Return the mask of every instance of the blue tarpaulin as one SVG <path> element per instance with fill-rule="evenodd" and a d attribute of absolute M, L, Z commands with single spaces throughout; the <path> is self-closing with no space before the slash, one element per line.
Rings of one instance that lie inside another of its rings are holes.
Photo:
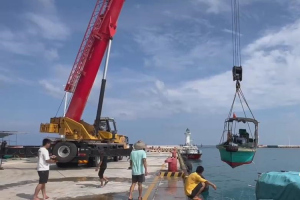
<path fill-rule="evenodd" d="M 259 200 L 299 200 L 300 198 L 300 173 L 298 172 L 270 172 L 266 173 L 262 173 L 259 178 L 256 184 L 256 199 Z"/>

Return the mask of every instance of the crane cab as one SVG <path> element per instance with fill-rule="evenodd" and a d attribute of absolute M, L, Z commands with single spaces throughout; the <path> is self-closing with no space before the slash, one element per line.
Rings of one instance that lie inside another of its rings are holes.
<path fill-rule="evenodd" d="M 104 117 L 100 119 L 100 126 L 99 135 L 103 140 L 103 142 L 105 142 L 122 143 L 127 146 L 128 142 L 128 137 L 121 135 L 118 134 L 118 132 L 115 120 L 113 119 L 115 118 L 106 117 Z M 96 121 L 94 122 L 94 126 L 95 128 Z M 126 148 L 125 145 L 124 148 Z"/>

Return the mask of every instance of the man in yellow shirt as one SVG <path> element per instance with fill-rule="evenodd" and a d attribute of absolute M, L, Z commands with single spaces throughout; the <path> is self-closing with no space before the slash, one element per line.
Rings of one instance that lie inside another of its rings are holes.
<path fill-rule="evenodd" d="M 201 166 L 198 166 L 196 170 L 196 172 L 192 173 L 186 178 L 185 183 L 185 193 L 189 199 L 197 200 L 201 200 L 198 196 L 202 193 L 206 186 L 211 186 L 216 190 L 217 186 L 212 183 L 203 178 L 202 179 L 202 174 L 204 170 L 205 169 Z"/>

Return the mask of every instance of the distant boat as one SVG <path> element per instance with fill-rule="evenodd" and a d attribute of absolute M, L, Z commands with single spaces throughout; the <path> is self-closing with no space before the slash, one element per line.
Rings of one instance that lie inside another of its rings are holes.
<path fill-rule="evenodd" d="M 186 129 L 185 136 L 186 136 L 186 140 L 185 145 L 181 145 L 180 154 L 187 157 L 187 159 L 192 160 L 198 160 L 200 159 L 202 154 L 201 150 L 199 150 L 197 146 L 192 144 L 191 143 L 191 133 L 189 129 Z"/>

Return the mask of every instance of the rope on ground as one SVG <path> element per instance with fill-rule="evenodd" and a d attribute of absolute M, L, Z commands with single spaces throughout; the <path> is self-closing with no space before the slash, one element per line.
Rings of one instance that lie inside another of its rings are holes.
<path fill-rule="evenodd" d="M 55 170 L 65 178 L 68 178 L 62 174 L 59 170 Z"/>

